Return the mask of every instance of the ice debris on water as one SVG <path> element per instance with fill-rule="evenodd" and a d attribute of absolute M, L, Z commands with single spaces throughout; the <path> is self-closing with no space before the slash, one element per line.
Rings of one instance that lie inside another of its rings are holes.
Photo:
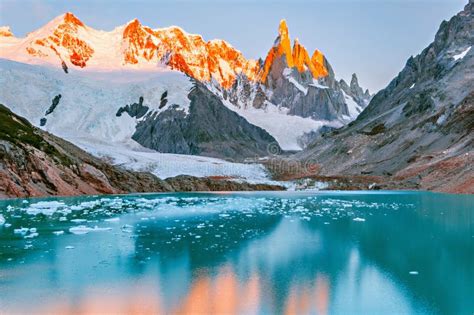
<path fill-rule="evenodd" d="M 120 218 L 116 217 L 117 218 L 112 218 L 106 219 L 103 221 L 110 222 L 116 222 L 120 221 Z"/>
<path fill-rule="evenodd" d="M 86 234 L 90 232 L 99 231 L 107 231 L 112 229 L 110 228 L 100 228 L 97 226 L 93 227 L 93 228 L 85 226 L 86 225 L 78 225 L 80 226 L 73 227 L 69 229 L 69 232 L 76 235 L 81 235 Z"/>
<path fill-rule="evenodd" d="M 41 201 L 30 205 L 26 210 L 27 213 L 33 215 L 40 214 L 49 215 L 47 216 L 52 215 L 56 212 L 66 207 L 65 203 L 56 201 Z"/>
<path fill-rule="evenodd" d="M 63 235 L 64 233 L 65 232 L 61 230 L 59 231 L 53 231 L 53 234 L 59 236 L 59 235 Z"/>
<path fill-rule="evenodd" d="M 2 214 L 0 214 L 0 226 L 4 225 L 6 222 L 6 220 Z"/>
<path fill-rule="evenodd" d="M 72 246 L 65 246 L 65 249 L 73 249 L 76 247 Z"/>
<path fill-rule="evenodd" d="M 14 229 L 14 234 L 19 234 L 26 235 L 28 233 L 29 229 L 30 228 L 25 228 L 21 227 L 21 228 Z"/>
<path fill-rule="evenodd" d="M 353 219 L 353 221 L 358 222 L 365 222 L 365 219 L 363 218 L 357 217 Z"/>

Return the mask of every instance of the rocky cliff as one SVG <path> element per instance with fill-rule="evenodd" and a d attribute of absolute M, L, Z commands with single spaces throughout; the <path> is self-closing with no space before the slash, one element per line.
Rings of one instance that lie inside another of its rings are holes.
<path fill-rule="evenodd" d="M 344 128 L 324 134 L 311 144 L 307 150 L 296 156 L 297 159 L 310 159 L 321 166 L 320 175 L 379 176 L 382 181 L 399 183 L 398 187 L 403 187 L 453 192 L 474 193 L 474 52 L 471 48 L 474 42 L 474 2 L 470 0 L 462 12 L 447 21 L 442 22 L 433 42 L 417 56 L 409 58 L 403 70 L 390 83 L 387 87 L 376 94 L 368 106 L 356 120 Z"/>
<path fill-rule="evenodd" d="M 215 157 L 221 157 L 234 160 L 240 160 L 247 157 L 265 156 L 269 154 L 267 149 L 270 145 L 279 147 L 275 139 L 264 130 L 249 123 L 243 118 L 223 105 L 220 99 L 199 82 L 195 82 L 195 87 L 189 92 L 190 105 L 188 113 L 176 106 L 170 106 L 162 113 L 152 112 L 138 122 L 135 133 L 133 134 L 132 139 L 144 146 L 161 152 L 210 156 Z"/>

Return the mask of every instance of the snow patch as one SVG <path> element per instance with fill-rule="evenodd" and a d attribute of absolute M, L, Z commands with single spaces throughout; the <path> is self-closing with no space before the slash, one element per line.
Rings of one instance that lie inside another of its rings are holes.
<path fill-rule="evenodd" d="M 42 66 L 29 65 L 0 59 L 0 87 L 0 103 L 5 104 L 16 113 L 26 118 L 33 124 L 39 127 L 40 121 L 56 95 L 61 94 L 60 102 L 54 112 L 47 116 L 46 125 L 42 128 L 60 137 L 64 138 L 81 136 L 113 143 L 123 143 L 132 142 L 131 138 L 135 131 L 137 120 L 124 113 L 119 117 L 116 116 L 118 109 L 132 103 L 137 103 L 140 97 L 144 98 L 143 104 L 154 112 L 160 112 L 167 109 L 168 105 L 160 109 L 161 95 L 167 90 L 167 105 L 175 104 L 187 112 L 189 108 L 190 102 L 188 95 L 193 86 L 191 80 L 180 72 L 168 70 L 150 72 L 142 71 L 71 71 L 67 74 L 59 69 Z"/>
<path fill-rule="evenodd" d="M 353 120 L 361 113 L 363 109 L 360 106 L 360 105 L 355 102 L 353 98 L 348 95 L 343 91 L 341 90 L 343 94 L 348 110 L 350 119 Z"/>
<path fill-rule="evenodd" d="M 283 150 L 299 151 L 303 149 L 299 143 L 299 139 L 306 134 L 317 131 L 324 126 L 328 126 L 338 128 L 344 125 L 339 121 L 314 120 L 308 117 L 304 118 L 299 116 L 289 115 L 287 108 L 277 106 L 267 101 L 265 103 L 263 107 L 258 109 L 251 106 L 244 108 L 240 108 L 222 97 L 222 93 L 213 86 L 208 84 L 208 87 L 214 94 L 219 95 L 221 100 L 226 107 L 246 119 L 249 123 L 259 127 L 267 131 L 272 136 L 273 136 Z M 289 72 L 288 67 L 284 71 Z"/>
<path fill-rule="evenodd" d="M 298 82 L 297 81 L 297 80 L 292 77 L 288 77 L 288 81 L 293 84 L 296 88 L 306 95 L 308 91 L 308 89 L 306 88 Z"/>
<path fill-rule="evenodd" d="M 69 140 L 88 152 L 96 156 L 101 157 L 110 161 L 114 164 L 138 171 L 145 171 L 150 172 L 163 179 L 180 175 L 189 175 L 198 177 L 215 176 L 224 176 L 247 181 L 253 183 L 269 182 L 266 169 L 260 164 L 256 164 L 234 163 L 215 158 L 187 155 L 161 153 L 135 145 L 116 145 L 80 138 L 72 138 L 67 140 Z"/>
<path fill-rule="evenodd" d="M 457 61 L 462 59 L 468 54 L 471 49 L 472 46 L 470 46 L 462 52 L 458 54 L 453 56 L 454 60 Z"/>

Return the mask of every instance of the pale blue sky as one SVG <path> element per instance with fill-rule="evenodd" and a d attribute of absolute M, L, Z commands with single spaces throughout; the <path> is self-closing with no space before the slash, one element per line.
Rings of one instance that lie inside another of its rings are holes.
<path fill-rule="evenodd" d="M 469 0 L 327 0 L 301 1 L 262 0 L 258 1 L 244 0 L 223 1 L 211 0 L 198 1 L 194 0 L 163 1 L 141 0 L 136 1 L 112 0 L 55 1 L 26 0 L 22 1 L 0 0 L 0 25 L 9 25 L 17 36 L 23 36 L 27 33 L 40 27 L 56 16 L 68 11 L 72 12 L 88 25 L 97 29 L 110 30 L 135 18 L 153 28 L 178 25 L 191 33 L 200 33 L 206 40 L 221 37 L 243 52 L 246 57 L 251 58 L 265 57 L 275 38 L 280 19 L 286 18 L 292 39 L 298 37 L 301 43 L 311 52 L 317 47 L 327 56 L 335 71 L 337 77 L 349 80 L 352 73 L 357 72 L 362 87 L 368 87 L 372 92 L 384 87 L 401 70 L 409 56 L 417 54 L 432 41 L 442 19 L 448 19 L 462 9 Z"/>

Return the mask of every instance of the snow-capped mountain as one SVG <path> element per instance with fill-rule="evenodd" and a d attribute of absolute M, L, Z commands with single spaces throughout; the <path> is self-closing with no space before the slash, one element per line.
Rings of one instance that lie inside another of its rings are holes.
<path fill-rule="evenodd" d="M 470 0 L 463 10 L 449 20 L 442 22 L 432 43 L 417 55 L 409 58 L 400 73 L 383 89 L 376 94 L 361 115 L 349 125 L 334 132 L 329 132 L 318 138 L 294 158 L 304 160 L 308 158 L 321 165 L 320 174 L 332 176 L 341 174 L 360 177 L 368 174 L 371 182 L 376 179 L 392 185 L 402 183 L 402 188 L 436 190 L 460 193 L 474 193 L 474 52 L 472 48 L 474 41 L 474 0 Z M 354 77 L 350 86 L 344 85 L 344 90 L 355 90 Z"/>
<path fill-rule="evenodd" d="M 280 23 L 279 34 L 264 62 L 245 58 L 242 53 L 223 40 L 205 41 L 200 35 L 190 34 L 176 26 L 154 29 L 144 26 L 136 19 L 109 32 L 96 30 L 86 25 L 71 13 L 65 13 L 23 38 L 16 38 L 7 26 L 0 28 L 0 58 L 11 60 L 2 62 L 4 88 L 0 96 L 0 100 L 39 126 L 60 134 L 75 132 L 81 136 L 93 131 L 91 138 L 100 138 L 104 141 L 126 142 L 132 139 L 147 147 L 163 152 L 231 156 L 258 156 L 266 153 L 264 147 L 275 140 L 285 150 L 300 150 L 313 133 L 323 126 L 339 127 L 355 118 L 369 101 L 371 95 L 362 91 L 354 77 L 349 88 L 343 81 L 337 81 L 333 71 L 324 55 L 316 49 L 311 56 L 297 40 L 291 48 L 288 28 L 284 20 Z M 119 117 L 114 116 L 119 109 L 137 103 L 141 97 L 143 116 L 138 117 L 125 112 Z M 66 119 L 54 119 L 54 113 L 46 118 L 44 106 L 50 106 L 58 94 L 62 95 L 56 113 Z M 203 104 L 200 110 L 189 110 L 192 90 L 206 100 L 195 100 L 195 104 Z M 229 142 L 236 135 L 248 144 L 245 150 L 241 145 L 221 146 L 222 142 Z M 204 89 L 211 91 L 217 98 L 215 111 L 206 106 L 212 98 Z M 200 133 L 185 128 L 196 128 L 197 117 L 206 117 L 208 125 L 199 124 Z M 12 61 L 38 66 L 27 70 L 18 65 L 8 65 Z M 53 67 L 63 71 L 63 76 L 46 69 Z M 66 127 L 71 121 L 81 121 L 73 128 Z M 16 98 L 12 92 L 22 89 L 22 96 Z M 105 84 L 103 78 L 113 77 L 111 84 Z M 228 109 L 245 119 L 239 119 L 228 113 Z M 209 150 L 211 145 L 222 150 Z M 33 88 L 22 88 L 33 83 Z M 127 82 L 133 77 L 133 83 Z"/>
<path fill-rule="evenodd" d="M 71 13 L 67 13 L 56 18 L 41 28 L 22 39 L 8 40 L 1 39 L 0 44 L 1 50 L 0 57 L 26 63 L 59 65 L 64 64 L 69 67 L 99 70 L 116 70 L 131 69 L 154 70 L 159 63 L 163 63 L 200 81 L 210 81 L 211 77 L 218 81 L 221 86 L 228 87 L 233 83 L 238 73 L 243 73 L 252 78 L 258 73 L 257 61 L 244 59 L 242 53 L 223 40 L 205 41 L 200 35 L 190 34 L 175 26 L 154 30 L 143 25 L 136 19 L 109 32 L 99 31 L 87 26 Z M 5 33 L 13 37 L 9 29 L 5 27 Z"/>
<path fill-rule="evenodd" d="M 238 107 L 251 108 L 265 108 L 274 105 L 287 114 L 322 121 L 338 121 L 346 123 L 354 119 L 369 103 L 371 96 L 367 89 L 364 93 L 358 82 L 357 75 L 353 75 L 350 88 L 343 80 L 337 81 L 333 70 L 323 53 L 316 49 L 311 56 L 297 38 L 291 48 L 289 31 L 285 20 L 281 20 L 279 28 L 279 33 L 272 48 L 270 49 L 257 77 L 257 80 L 241 75 L 237 77 L 232 88 L 221 92 L 222 97 Z"/>

